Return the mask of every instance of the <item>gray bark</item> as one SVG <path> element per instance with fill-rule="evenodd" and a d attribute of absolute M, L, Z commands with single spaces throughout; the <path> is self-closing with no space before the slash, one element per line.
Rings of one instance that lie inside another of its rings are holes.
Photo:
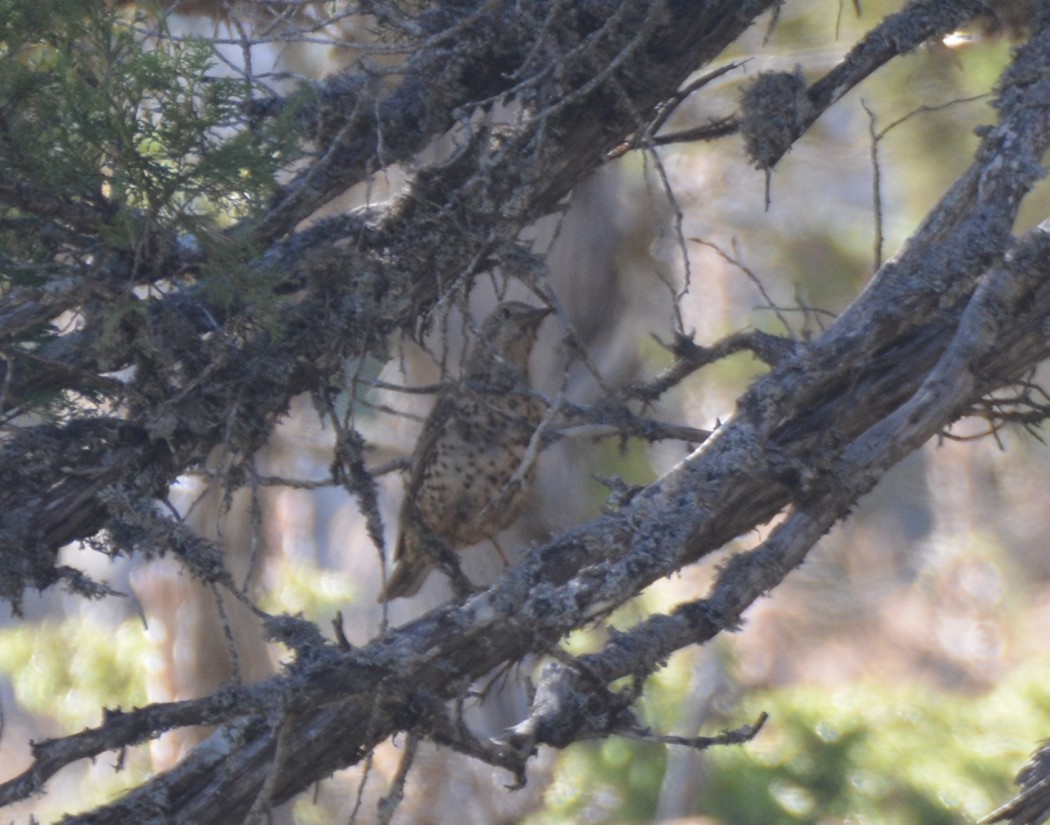
<path fill-rule="evenodd" d="M 357 762 L 384 738 L 406 729 L 508 769 L 520 782 L 536 747 L 640 730 L 630 710 L 635 691 L 610 692 L 609 682 L 628 675 L 640 682 L 673 652 L 736 626 L 744 609 L 801 563 L 806 553 L 894 464 L 974 408 L 996 413 L 988 394 L 1014 385 L 1049 354 L 1050 235 L 1041 227 L 1014 238 L 1016 208 L 1043 172 L 1040 162 L 1050 143 L 1050 29 L 1042 19 L 997 88 L 998 124 L 986 131 L 974 161 L 896 257 L 884 264 L 863 294 L 820 336 L 804 343 L 742 333 L 707 349 L 683 338 L 676 342 L 677 362 L 653 382 L 628 389 L 612 408 L 653 397 L 726 352 L 751 348 L 771 369 L 740 398 L 733 417 L 676 468 L 599 518 L 555 537 L 488 590 L 383 635 L 361 649 L 339 650 L 303 621 L 270 620 L 267 630 L 296 650 L 297 660 L 284 674 L 257 685 L 227 688 L 205 699 L 110 714 L 97 729 L 34 746 L 34 768 L 0 788 L 0 804 L 29 796 L 63 765 L 188 724 L 221 724 L 217 732 L 176 767 L 118 801 L 69 821 L 232 822 L 287 799 L 338 769 Z M 543 289 L 542 265 L 516 243 L 521 231 L 554 209 L 621 144 L 646 145 L 646 126 L 684 81 L 730 44 L 771 2 L 597 2 L 451 5 L 428 11 L 417 20 L 419 42 L 396 89 L 381 94 L 373 78 L 347 73 L 322 84 L 312 116 L 322 159 L 292 182 L 253 233 L 260 243 L 259 266 L 284 271 L 279 292 L 298 294 L 281 312 L 287 333 L 279 340 L 202 335 L 222 313 L 196 294 L 168 296 L 125 333 L 138 370 L 131 416 L 28 428 L 7 440 L 0 470 L 0 594 L 16 603 L 23 589 L 75 581 L 53 561 L 58 547 L 107 527 L 127 548 L 173 550 L 203 579 L 227 581 L 214 546 L 153 514 L 152 501 L 219 445 L 246 460 L 260 448 L 295 393 L 324 393 L 349 357 L 383 353 L 392 333 L 414 331 L 430 308 L 494 265 Z M 529 717 L 493 741 L 474 738 L 447 707 L 471 682 L 505 663 L 554 650 L 552 641 L 609 613 L 656 579 L 670 575 L 782 512 L 787 516 L 760 547 L 731 559 L 709 595 L 642 622 L 595 653 L 572 661 L 560 653 L 544 673 Z M 747 100 L 739 121 L 757 164 L 769 167 L 824 109 L 880 65 L 937 34 L 950 31 L 982 6 L 974 1 L 909 3 L 796 100 L 797 110 L 766 133 L 754 125 L 777 107 L 760 93 Z M 379 164 L 405 160 L 486 105 L 511 100 L 526 116 L 497 130 L 474 117 L 451 158 L 419 172 L 405 195 L 379 213 L 335 217 L 298 232 L 295 225 Z M 89 325 L 57 351 L 43 353 L 33 377 L 56 385 L 116 367 L 100 346 L 101 331 Z M 0 297 L 0 320 L 15 329 L 86 301 L 83 288 Z M 116 256 L 92 273 L 97 288 L 144 278 Z M 342 457 L 367 510 L 371 491 L 358 444 L 349 443 Z M 157 260 L 182 267 L 196 254 L 172 242 L 158 245 Z M 29 390 L 17 363 L 9 362 L 9 401 Z M 177 341 L 174 355 L 161 358 L 148 341 Z"/>

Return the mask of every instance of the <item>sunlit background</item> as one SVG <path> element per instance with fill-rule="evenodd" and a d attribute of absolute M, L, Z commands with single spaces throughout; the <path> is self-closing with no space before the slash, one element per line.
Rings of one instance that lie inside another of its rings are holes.
<path fill-rule="evenodd" d="M 642 706 L 653 730 L 690 736 L 744 725 L 766 710 L 771 720 L 751 744 L 701 754 L 613 738 L 538 755 L 524 790 L 507 791 L 511 776 L 434 748 L 423 748 L 395 822 L 414 823 L 846 823 L 962 823 L 982 817 L 1008 796 L 1013 773 L 1050 729 L 1050 657 L 1047 652 L 1050 507 L 1046 507 L 1050 452 L 1037 436 L 1012 429 L 989 436 L 985 421 L 965 421 L 896 468 L 843 526 L 830 533 L 786 584 L 752 609 L 742 630 L 705 648 L 682 651 L 652 680 Z M 703 345 L 745 326 L 798 337 L 814 336 L 864 288 L 878 254 L 888 259 L 973 157 L 975 127 L 995 121 L 989 93 L 1010 55 L 1011 41 L 975 30 L 945 43 L 931 43 L 881 71 L 825 114 L 769 179 L 749 166 L 737 137 L 624 155 L 579 189 L 566 216 L 536 228 L 536 249 L 548 250 L 554 290 L 608 387 L 650 375 L 669 360 L 656 337 L 668 337 L 676 294 L 686 325 Z M 259 679 L 272 672 L 287 652 L 263 643 L 246 611 L 191 582 L 172 562 L 118 563 L 82 547 L 69 547 L 63 559 L 127 595 L 93 604 L 50 592 L 27 600 L 25 620 L 0 612 L 0 781 L 26 769 L 30 742 L 100 723 L 100 709 L 201 696 L 232 678 Z M 171 499 L 203 533 L 226 544 L 232 569 L 269 611 L 301 612 L 328 631 L 338 610 L 351 643 L 364 644 L 381 628 L 379 560 L 356 505 L 341 488 L 265 486 L 239 494 L 230 513 L 200 478 L 186 478 Z M 743 62 L 684 104 L 665 129 L 687 128 L 732 112 L 747 80 L 766 70 L 800 70 L 810 83 L 830 69 L 863 33 L 902 4 L 864 0 L 860 18 L 849 1 L 790 0 L 771 31 L 766 16 L 711 67 Z M 533 503 L 500 544 L 520 555 L 553 533 L 598 514 L 608 492 L 596 475 L 644 484 L 687 455 L 688 445 L 562 441 L 542 456 Z M 42 820 L 102 803 L 172 763 L 207 732 L 181 730 L 151 745 L 60 773 L 45 796 L 4 814 L 6 821 Z M 279 812 L 290 823 L 370 822 L 402 754 L 397 740 L 378 749 L 368 764 L 336 775 Z M 650 414 L 709 429 L 733 415 L 735 399 L 762 367 L 745 354 L 711 366 L 682 385 Z M 428 398 L 358 385 L 346 394 L 378 465 L 411 452 L 419 421 L 390 411 L 425 414 Z M 318 480 L 326 474 L 333 437 L 303 398 L 259 460 L 259 475 Z M 740 537 L 715 558 L 654 585 L 611 619 L 620 628 L 703 592 L 726 555 L 762 540 L 761 532 Z M 405 341 L 390 364 L 349 364 L 346 373 L 417 386 L 437 380 L 446 335 L 455 349 L 462 326 L 452 315 L 424 349 Z M 566 397 L 582 404 L 600 397 L 598 382 L 578 363 L 568 363 L 557 322 L 548 321 L 532 367 L 541 390 L 554 395 L 565 381 Z M 481 732 L 496 731 L 522 718 L 528 703 L 515 685 L 542 663 L 530 660 L 489 682 L 468 719 Z M 354 60 L 356 52 L 327 45 L 256 46 L 253 59 L 294 74 L 323 76 Z M 396 626 L 449 598 L 447 584 L 436 574 L 417 598 L 392 604 L 387 620 Z M 234 30 L 203 3 L 174 18 L 172 29 L 233 38 Z M 338 206 L 346 208 L 393 198 L 412 169 L 378 177 Z M 394 540 L 402 479 L 394 472 L 381 478 L 387 545 Z M 466 571 L 476 581 L 493 581 L 503 564 L 480 547 L 466 553 Z M 1023 209 L 1020 230 L 1040 221 L 1049 205 L 1044 186 Z M 881 175 L 883 249 L 877 253 L 873 184 L 876 155 Z M 606 632 L 595 628 L 565 640 L 573 653 L 598 647 Z M 494 302 L 494 282 L 479 283 L 471 302 L 477 318 Z M 241 53 L 233 44 L 222 50 L 235 63 Z"/>

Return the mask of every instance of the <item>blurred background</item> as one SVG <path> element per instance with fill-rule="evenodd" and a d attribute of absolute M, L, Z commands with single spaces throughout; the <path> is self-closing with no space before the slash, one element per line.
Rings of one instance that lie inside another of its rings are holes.
<path fill-rule="evenodd" d="M 690 736 L 744 725 L 766 710 L 771 718 L 753 743 L 699 754 L 617 739 L 543 752 L 533 761 L 526 789 L 508 792 L 508 774 L 423 746 L 395 823 L 529 823 L 963 823 L 986 814 L 1009 795 L 1012 776 L 1039 741 L 1050 736 L 1050 656 L 1047 651 L 1050 509 L 1044 505 L 1050 453 L 1037 435 L 1011 429 L 989 437 L 984 421 L 966 421 L 895 468 L 846 524 L 829 534 L 788 582 L 751 610 L 741 631 L 704 648 L 682 651 L 651 681 L 642 706 L 653 730 Z M 800 337 L 813 335 L 857 295 L 874 271 L 873 144 L 880 164 L 885 257 L 890 257 L 973 157 L 975 127 L 996 121 L 989 94 L 1010 55 L 1010 37 L 978 28 L 895 61 L 825 114 L 771 175 L 768 210 L 765 175 L 749 167 L 738 138 L 625 155 L 579 189 L 566 216 L 535 228 L 535 249 L 546 252 L 563 318 L 547 322 L 532 364 L 540 391 L 585 404 L 603 392 L 595 374 L 566 355 L 559 323 L 571 323 L 608 388 L 650 375 L 670 360 L 653 336 L 668 337 L 677 300 L 687 330 L 703 345 L 747 326 Z M 262 643 L 256 626 L 240 607 L 195 584 L 171 562 L 128 563 L 76 546 L 63 559 L 128 596 L 91 604 L 52 592 L 27 600 L 24 620 L 0 607 L 0 781 L 28 766 L 28 742 L 98 724 L 100 709 L 201 696 L 234 677 L 252 681 L 275 671 L 287 651 Z M 264 485 L 240 492 L 230 511 L 201 478 L 186 478 L 171 499 L 197 528 L 227 547 L 231 568 L 268 611 L 301 613 L 327 629 L 339 610 L 350 642 L 363 645 L 387 624 L 396 626 L 442 603 L 451 593 L 437 574 L 418 597 L 379 610 L 380 563 L 355 501 L 341 487 Z M 682 106 L 664 130 L 683 129 L 732 112 L 747 80 L 762 71 L 800 69 L 809 83 L 830 69 L 858 38 L 901 3 L 834 0 L 790 0 L 771 31 L 766 17 L 710 68 L 746 60 Z M 574 440 L 544 452 L 530 508 L 500 543 L 514 554 L 599 512 L 608 492 L 596 475 L 644 484 L 687 455 L 687 444 Z M 454 373 L 465 325 L 456 307 L 435 324 L 423 346 L 404 341 L 389 364 L 348 364 L 346 400 L 378 466 L 410 453 L 431 397 L 372 388 L 362 376 L 415 387 Z M 115 753 L 60 773 L 33 803 L 4 814 L 9 822 L 44 821 L 105 802 L 172 763 L 208 731 L 180 731 L 125 755 L 119 772 Z M 342 772 L 280 811 L 281 822 L 370 822 L 403 753 L 401 740 L 381 746 L 365 766 Z M 736 398 L 762 367 L 745 354 L 709 367 L 676 389 L 650 414 L 707 429 L 732 415 Z M 303 398 L 259 458 L 258 475 L 320 480 L 330 464 L 333 434 Z M 765 537 L 756 531 L 702 564 L 656 584 L 610 620 L 618 628 L 705 591 L 719 562 Z M 323 76 L 355 60 L 353 48 L 298 43 L 256 47 L 253 59 L 299 75 Z M 495 678 L 467 718 L 481 733 L 500 730 L 526 713 L 519 678 L 543 663 L 525 662 L 506 678 Z M 207 2 L 179 8 L 171 29 L 222 38 L 236 37 L 229 21 Z M 394 197 L 412 169 L 389 171 L 345 197 L 338 210 Z M 387 546 L 393 546 L 403 479 L 395 471 L 380 477 Z M 503 565 L 483 548 L 465 553 L 466 572 L 477 582 L 493 581 Z M 498 277 L 475 288 L 468 312 L 482 319 L 503 286 Z M 1042 220 L 1050 205 L 1044 186 L 1025 205 L 1018 231 Z M 577 632 L 565 645 L 573 653 L 600 647 L 604 629 Z M 367 37 L 346 19 L 330 35 Z"/>

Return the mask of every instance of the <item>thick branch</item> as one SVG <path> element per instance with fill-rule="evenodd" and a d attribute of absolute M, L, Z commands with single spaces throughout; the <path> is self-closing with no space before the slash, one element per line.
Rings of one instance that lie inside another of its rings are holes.
<path fill-rule="evenodd" d="M 711 552 L 790 506 L 789 516 L 764 546 L 731 562 L 708 602 L 684 607 L 671 616 L 665 650 L 703 638 L 736 621 L 747 604 L 785 575 L 825 531 L 898 460 L 995 389 L 1007 385 L 1047 356 L 1050 346 L 1044 333 L 1050 317 L 1050 242 L 1041 228 L 1010 244 L 1017 205 L 1041 172 L 1039 162 L 1050 141 L 1050 81 L 1045 79 L 1050 36 L 1043 30 L 1020 53 L 1000 87 L 1001 124 L 986 134 L 977 159 L 898 257 L 884 266 L 865 293 L 819 339 L 778 352 L 773 370 L 746 394 L 733 418 L 680 465 L 615 511 L 552 540 L 480 596 L 442 608 L 347 655 L 302 655 L 295 669 L 260 688 L 267 712 L 229 723 L 174 769 L 113 804 L 72 821 L 121 822 L 143 807 L 188 821 L 229 822 L 242 817 L 265 787 L 279 802 L 360 757 L 398 729 L 427 729 L 426 714 L 492 668 L 534 652 L 632 598 L 642 587 Z M 552 117 L 565 130 L 554 138 L 513 131 L 506 144 L 479 139 L 458 161 L 424 174 L 354 253 L 337 256 L 322 250 L 303 265 L 310 277 L 306 298 L 286 310 L 294 335 L 277 346 L 252 337 L 243 345 L 216 335 L 191 356 L 209 371 L 173 392 L 143 383 L 135 387 L 146 403 L 142 427 L 115 423 L 76 452 L 73 428 L 36 429 L 11 444 L 63 451 L 64 511 L 52 515 L 39 503 L 56 479 L 0 477 L 5 490 L 22 490 L 3 511 L 17 533 L 0 550 L 17 559 L 29 525 L 73 513 L 67 539 L 102 522 L 108 514 L 93 451 L 113 443 L 126 449 L 121 467 L 134 493 L 149 496 L 222 437 L 249 455 L 290 396 L 334 375 L 345 356 L 379 347 L 385 335 L 485 257 L 495 252 L 566 183 L 551 178 L 556 148 L 587 164 L 597 149 L 573 153 L 573 141 L 587 135 Z M 637 657 L 653 653 L 622 645 L 587 664 L 590 674 L 653 666 Z M 538 164 L 544 186 L 529 190 L 514 182 L 508 146 Z M 414 261 L 423 256 L 434 266 L 428 276 L 389 277 L 388 263 Z M 491 237 L 476 229 L 491 203 L 505 205 Z M 741 21 L 711 11 L 705 21 L 738 31 Z M 476 173 L 483 159 L 507 163 L 505 171 Z M 36 542 L 51 550 L 56 537 L 46 533 Z M 625 63 L 638 55 L 621 43 Z M 274 766 L 275 752 L 295 757 Z M 577 735 L 563 726 L 558 743 Z M 622 128 L 631 118 L 611 117 Z"/>
<path fill-rule="evenodd" d="M 281 235 L 330 199 L 374 171 L 375 147 L 382 146 L 382 165 L 406 160 L 480 106 L 513 99 L 544 120 L 543 130 L 564 137 L 549 144 L 554 151 L 527 178 L 532 189 L 546 189 L 542 210 L 549 210 L 598 166 L 604 154 L 637 127 L 635 112 L 647 113 L 675 91 L 688 74 L 716 55 L 772 3 L 768 0 L 751 0 L 735 3 L 658 3 L 648 8 L 619 0 L 602 0 L 584 7 L 539 2 L 532 4 L 479 3 L 475 9 L 439 8 L 422 16 L 420 46 L 399 69 L 405 80 L 391 93 L 373 76 L 344 74 L 323 83 L 314 112 L 322 131 L 323 159 L 288 186 L 258 234 L 265 242 Z M 533 128 L 524 143 L 526 159 L 537 149 Z M 556 29 L 568 48 L 546 38 Z M 630 105 L 615 92 L 619 86 L 631 93 Z M 597 81 L 578 86 L 573 77 L 592 79 L 597 69 Z M 442 196 L 454 189 L 444 186 Z"/>
<path fill-rule="evenodd" d="M 127 300 L 135 306 L 116 331 L 137 372 L 129 392 L 136 436 L 150 446 L 122 461 L 128 496 L 150 499 L 182 473 L 199 464 L 220 444 L 233 456 L 250 457 L 262 445 L 294 395 L 338 383 L 347 358 L 384 353 L 391 332 L 411 329 L 440 296 L 468 285 L 474 276 L 511 251 L 520 231 L 556 207 L 576 185 L 603 162 L 603 151 L 637 128 L 636 118 L 673 92 L 687 74 L 718 53 L 769 5 L 769 0 L 718 3 L 636 6 L 612 3 L 562 46 L 574 60 L 585 60 L 594 82 L 578 86 L 571 73 L 556 74 L 521 98 L 529 106 L 522 121 L 496 130 L 477 125 L 454 160 L 419 173 L 412 189 L 370 224 L 359 216 L 336 217 L 274 245 L 259 257 L 260 271 L 288 272 L 276 291 L 285 296 L 280 336 L 254 326 L 251 313 L 225 321 L 222 307 L 212 307 L 201 289 L 143 301 L 128 292 Z M 35 526 L 37 543 L 0 542 L 0 551 L 15 557 L 31 552 L 46 565 L 59 545 L 49 540 L 52 535 L 64 542 L 92 535 L 111 515 L 92 484 L 96 458 L 72 449 L 76 435 L 61 428 L 15 434 L 5 445 L 0 487 L 11 494 L 4 515 L 10 523 Z M 485 3 L 471 16 L 456 54 L 474 44 L 483 59 L 508 36 L 495 25 L 512 7 Z M 302 190 L 329 192 L 328 184 L 294 185 L 289 207 L 276 209 L 278 229 L 263 229 L 273 236 L 314 208 L 313 196 L 294 194 Z M 34 478 L 11 479 L 27 444 L 41 441 L 72 466 L 39 464 Z M 72 490 L 62 506 L 43 507 L 58 479 Z M 578 14 L 572 6 L 540 4 L 536 14 Z M 97 331 L 71 334 L 94 344 L 104 337 Z M 376 144 L 369 143 L 366 158 L 376 158 Z M 603 25 L 608 10 L 619 23 Z M 365 161 L 348 157 L 346 168 Z M 340 187 L 352 179 L 336 176 Z M 157 462 L 158 448 L 168 454 Z"/>
<path fill-rule="evenodd" d="M 547 649 L 549 640 L 600 615 L 634 595 L 640 587 L 670 573 L 758 523 L 794 498 L 794 512 L 764 546 L 730 563 L 708 603 L 683 607 L 670 617 L 649 619 L 649 626 L 672 628 L 653 650 L 629 643 L 615 644 L 586 663 L 588 672 L 611 679 L 679 646 L 696 642 L 733 623 L 745 607 L 801 561 L 806 551 L 891 464 L 941 428 L 1002 381 L 1023 373 L 1045 356 L 1050 346 L 1039 332 L 1050 317 L 1050 236 L 1036 229 L 1016 248 L 1011 266 L 991 272 L 965 313 L 957 334 L 948 323 L 914 331 L 915 346 L 943 353 L 929 374 L 920 359 L 895 357 L 881 361 L 879 375 L 860 376 L 845 394 L 852 415 L 841 418 L 839 431 L 801 438 L 795 428 L 782 428 L 765 452 L 746 439 L 746 415 L 730 421 L 687 461 L 633 498 L 623 509 L 564 535 L 540 549 L 488 591 L 461 604 L 442 608 L 338 661 L 327 658 L 286 679 L 309 686 L 299 698 L 296 726 L 285 746 L 297 757 L 294 765 L 278 766 L 277 799 L 282 799 L 357 758 L 392 731 L 416 726 L 412 714 L 433 701 L 452 698 L 462 684 L 509 660 Z M 173 810 L 200 812 L 203 821 L 228 821 L 246 808 L 269 769 L 273 731 L 258 727 L 239 752 L 229 755 L 229 780 L 216 798 L 210 774 L 206 816 L 195 808 L 196 788 L 212 765 L 207 751 L 123 801 L 77 821 L 117 822 L 129 805 L 155 803 L 160 790 L 186 789 L 169 800 Z M 788 487 L 774 471 L 802 458 L 794 453 L 801 443 L 818 462 L 798 472 L 808 476 L 807 485 Z M 757 450 L 767 458 L 768 472 L 741 476 L 733 470 L 747 463 Z M 903 387 L 899 395 L 877 390 L 889 386 Z M 305 709 L 323 702 L 330 707 L 312 712 Z M 825 402 L 841 410 L 841 398 Z M 352 697 L 333 705 L 339 695 Z"/>

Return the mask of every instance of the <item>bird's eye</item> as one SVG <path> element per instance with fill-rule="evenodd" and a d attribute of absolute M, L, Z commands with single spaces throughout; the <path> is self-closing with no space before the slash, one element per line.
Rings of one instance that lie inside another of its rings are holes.
<path fill-rule="evenodd" d="M 504 307 L 500 309 L 500 318 L 503 320 L 508 320 L 511 316 L 511 311 L 509 307 Z"/>

